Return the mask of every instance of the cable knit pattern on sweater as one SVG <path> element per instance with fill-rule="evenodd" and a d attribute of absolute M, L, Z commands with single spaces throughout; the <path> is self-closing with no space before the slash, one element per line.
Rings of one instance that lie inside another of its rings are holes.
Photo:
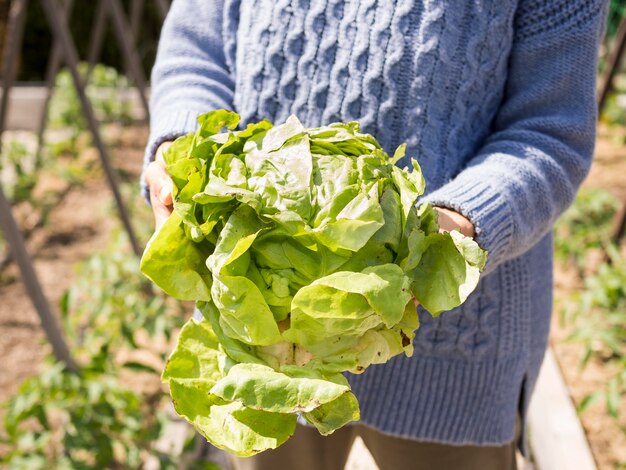
<path fill-rule="evenodd" d="M 434 318 L 422 310 L 412 358 L 399 357 L 349 379 L 361 403 L 362 421 L 385 432 L 413 439 L 459 444 L 501 444 L 512 439 L 516 413 L 524 414 L 546 344 L 551 310 L 551 225 L 570 203 L 590 164 L 594 142 L 597 45 L 603 24 L 607 0 L 278 0 L 175 0 L 164 27 L 153 77 L 151 138 L 145 155 L 148 163 L 159 143 L 195 129 L 195 116 L 217 107 L 231 107 L 242 116 L 242 124 L 266 118 L 279 123 L 294 113 L 309 127 L 336 121 L 360 120 L 362 129 L 375 135 L 389 153 L 406 141 L 408 156 L 397 164 L 405 166 L 413 156 L 419 160 L 428 184 L 423 200 L 459 211 L 474 222 L 477 241 L 490 252 L 487 267 L 479 286 L 462 307 Z"/>

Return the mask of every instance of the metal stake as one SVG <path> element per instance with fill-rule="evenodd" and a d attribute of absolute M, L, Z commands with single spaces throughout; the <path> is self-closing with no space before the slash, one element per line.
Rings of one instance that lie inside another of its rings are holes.
<path fill-rule="evenodd" d="M 52 97 L 55 79 L 61 65 L 61 58 L 62 51 L 59 43 L 56 39 L 53 44 L 46 72 L 46 95 L 44 101 L 42 113 L 37 132 L 37 149 L 36 153 L 37 163 L 36 167 L 40 167 L 41 157 L 41 153 L 44 141 L 44 135 L 48 118 L 49 105 Z M 66 0 L 63 9 L 63 16 L 66 22 L 69 18 L 73 7 L 74 0 Z"/>
<path fill-rule="evenodd" d="M 144 0 L 132 0 L 131 4 L 130 19 L 130 28 L 132 36 L 132 43 L 136 45 L 139 35 L 139 31 L 141 15 L 143 11 L 144 7 Z"/>
<path fill-rule="evenodd" d="M 168 0 L 156 0 L 157 7 L 160 13 L 162 21 L 163 20 L 164 20 L 169 10 L 169 5 Z"/>
<path fill-rule="evenodd" d="M 140 98 L 145 111 L 146 120 L 149 120 L 149 106 L 146 94 L 147 85 L 144 73 L 137 53 L 133 46 L 133 42 L 129 36 L 131 29 L 126 17 L 120 0 L 109 0 L 107 4 L 111 17 L 112 21 L 118 37 L 118 42 L 121 47 L 125 60 L 127 69 L 134 80 L 139 92 Z"/>
<path fill-rule="evenodd" d="M 71 356 L 60 329 L 50 309 L 25 246 L 23 237 L 13 217 L 10 205 L 4 194 L 1 183 L 0 184 L 0 226 L 7 239 L 14 258 L 18 264 L 23 281 L 29 296 L 39 316 L 43 328 L 52 347 L 54 356 L 66 365 L 68 370 L 77 372 L 78 368 Z"/>
<path fill-rule="evenodd" d="M 94 19 L 94 23 L 91 36 L 90 38 L 89 47 L 87 58 L 88 66 L 88 70 L 86 78 L 86 82 L 89 82 L 92 71 L 100 56 L 104 37 L 105 25 L 107 14 L 106 0 L 99 0 L 97 6 Z"/>
<path fill-rule="evenodd" d="M 83 81 L 78 71 L 78 55 L 73 41 L 69 33 L 66 23 L 57 10 L 54 0 L 41 0 L 43 6 L 54 36 L 61 46 L 64 56 L 65 62 L 71 73 L 77 93 L 83 109 L 84 114 L 91 132 L 95 147 L 98 149 L 101 162 L 109 184 L 114 196 L 120 218 L 125 228 L 135 254 L 139 256 L 142 251 L 138 243 L 117 184 L 116 174 L 110 163 L 107 151 L 100 135 L 97 122 L 91 105 L 86 95 Z"/>
<path fill-rule="evenodd" d="M 613 227 L 612 232 L 611 239 L 614 243 L 619 244 L 626 230 L 626 200 L 624 200 L 620 209 L 615 215 L 613 223 Z"/>
<path fill-rule="evenodd" d="M 17 64 L 19 52 L 22 44 L 24 29 L 28 0 L 14 0 L 11 4 L 8 18 L 8 22 L 5 46 L 3 53 L 3 86 L 2 98 L 0 102 L 0 137 L 4 131 L 10 93 L 11 88 L 12 88 L 17 70 Z M 2 147 L 2 142 L 0 138 L 0 151 Z"/>

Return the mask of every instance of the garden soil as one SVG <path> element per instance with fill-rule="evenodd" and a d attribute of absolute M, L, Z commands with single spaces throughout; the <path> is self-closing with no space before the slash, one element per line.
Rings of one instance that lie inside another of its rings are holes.
<path fill-rule="evenodd" d="M 581 368 L 581 361 L 583 350 L 579 343 L 566 340 L 573 330 L 566 320 L 562 322 L 560 311 L 567 308 L 567 297 L 573 292 L 582 288 L 582 284 L 576 273 L 567 267 L 557 265 L 555 273 L 555 305 L 550 343 L 554 350 L 563 375 L 574 403 L 579 405 L 585 396 L 604 388 L 608 378 L 618 372 L 596 357 L 590 361 L 585 368 Z M 607 415 L 605 400 L 599 400 L 588 408 L 580 417 L 599 470 L 616 470 L 626 463 L 626 434 L 622 429 L 626 429 L 626 400 L 622 400 L 620 407 L 620 420 L 616 421 Z M 584 184 L 585 187 L 609 190 L 622 201 L 626 201 L 626 132 L 623 128 L 600 126 L 594 162 L 590 173 Z M 602 261 L 602 254 L 597 252 L 587 253 L 586 270 L 590 273 Z M 622 248 L 626 250 L 626 240 L 622 240 Z"/>
<path fill-rule="evenodd" d="M 83 184 L 68 191 L 51 213 L 48 223 L 36 230 L 28 239 L 28 248 L 34 260 L 36 270 L 44 290 L 54 310 L 58 310 L 58 302 L 75 277 L 74 266 L 88 256 L 105 250 L 112 233 L 118 225 L 112 205 L 111 193 L 101 172 L 95 171 Z M 10 263 L 0 271 L 0 397 L 0 403 L 15 393 L 23 380 L 37 373 L 40 364 L 49 350 L 36 313 L 29 300 L 21 281 L 15 263 Z M 610 373 L 601 361 L 594 360 L 584 369 L 580 368 L 581 347 L 575 343 L 565 341 L 571 329 L 559 322 L 558 310 L 569 292 L 580 288 L 580 283 L 575 274 L 562 267 L 557 267 L 555 282 L 557 302 L 554 316 L 551 342 L 573 399 L 579 403 L 584 396 L 602 387 Z M 626 198 L 626 132 L 601 127 L 593 168 L 584 185 L 609 189 L 622 199 Z M 620 461 L 626 461 L 626 435 L 620 430 L 619 425 L 604 412 L 604 403 L 598 402 L 582 415 L 581 419 L 588 436 L 599 470 L 613 470 Z M 123 179 L 128 182 L 138 181 L 142 161 L 143 145 L 147 138 L 147 129 L 139 127 L 113 130 L 117 144 L 111 148 L 116 167 L 122 170 Z M 90 149 L 80 159 L 97 167 L 97 155 Z M 63 182 L 51 178 L 40 185 L 64 190 Z M 18 207 L 15 214 L 26 227 L 29 223 L 28 216 Z M 130 198 L 133 204 L 141 203 L 136 194 Z M 626 418 L 626 403 L 622 403 L 622 416 Z M 623 417 L 621 425 L 626 426 Z"/>

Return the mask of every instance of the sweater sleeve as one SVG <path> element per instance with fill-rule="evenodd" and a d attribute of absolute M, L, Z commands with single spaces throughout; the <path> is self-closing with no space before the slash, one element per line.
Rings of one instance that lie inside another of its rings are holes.
<path fill-rule="evenodd" d="M 604 25 L 607 0 L 520 0 L 515 18 L 515 34 L 509 61 L 509 70 L 504 97 L 494 121 L 492 133 L 466 167 L 450 181 L 427 196 L 425 200 L 435 205 L 451 208 L 463 214 L 474 223 L 477 243 L 489 252 L 487 270 L 528 250 L 550 230 L 555 220 L 571 203 L 580 184 L 589 170 L 594 149 L 596 118 L 595 84 L 598 46 Z"/>
<path fill-rule="evenodd" d="M 208 111 L 221 108 L 232 109 L 234 88 L 233 75 L 230 65 L 226 57 L 223 36 L 223 2 L 204 0 L 174 0 L 163 26 L 159 43 L 156 60 L 151 74 L 150 123 L 150 133 L 144 157 L 144 172 L 147 165 L 153 160 L 156 150 L 161 143 L 175 138 L 195 130 L 197 125 L 197 116 Z M 147 197 L 147 188 L 142 174 L 142 192 Z"/>

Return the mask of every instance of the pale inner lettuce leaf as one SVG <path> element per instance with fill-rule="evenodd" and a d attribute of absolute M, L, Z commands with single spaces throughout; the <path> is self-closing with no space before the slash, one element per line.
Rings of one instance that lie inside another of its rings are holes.
<path fill-rule="evenodd" d="M 194 301 L 205 319 L 187 322 L 163 374 L 177 411 L 213 444 L 237 455 L 247 456 L 280 446 L 294 433 L 297 413 L 325 435 L 360 417 L 358 402 L 342 372 L 364 373 L 370 365 L 383 364 L 398 354 L 412 355 L 415 332 L 419 324 L 414 298 L 433 315 L 460 305 L 475 288 L 487 256 L 473 240 L 456 233 L 439 233 L 436 211 L 428 205 L 416 205 L 426 186 L 418 163 L 411 159 L 411 168 L 396 167 L 407 147 L 400 146 L 391 159 L 372 135 L 361 133 L 357 122 L 337 123 L 317 128 L 306 128 L 293 116 L 275 128 L 267 120 L 250 124 L 238 131 L 239 115 L 221 109 L 199 117 L 200 130 L 177 140 L 163 156 L 174 183 L 174 213 L 150 241 L 142 259 L 141 270 L 172 297 Z"/>
<path fill-rule="evenodd" d="M 415 331 L 420 324 L 414 304 L 410 303 L 405 306 L 404 314 L 400 322 L 390 329 L 381 327 L 367 331 L 361 336 L 356 336 L 343 334 L 327 338 L 311 345 L 306 346 L 313 358 L 307 365 L 321 371 L 330 372 L 348 371 L 354 373 L 363 373 L 371 364 L 383 364 L 396 355 L 403 353 L 409 358 L 413 353 L 413 346 L 412 341 L 415 336 Z"/>
<path fill-rule="evenodd" d="M 207 267 L 216 275 L 244 275 L 247 271 L 249 263 L 249 255 L 248 251 L 257 236 L 265 227 L 254 211 L 248 206 L 242 205 L 233 212 L 228 219 L 223 228 L 218 239 L 214 252 L 210 255 L 206 261 Z M 237 259 L 239 261 L 236 266 L 232 266 Z M 224 270 L 225 266 L 229 269 Z"/>
<path fill-rule="evenodd" d="M 396 187 L 398 188 L 405 220 L 410 212 L 415 210 L 415 200 L 423 193 L 425 186 L 425 182 L 416 162 L 412 161 L 415 171 L 411 173 L 408 172 L 406 168 L 402 170 L 394 166 L 392 170 L 392 179 Z"/>
<path fill-rule="evenodd" d="M 217 339 L 219 346 L 219 350 L 237 363 L 253 363 L 266 364 L 263 360 L 255 354 L 255 348 L 248 345 L 225 334 L 220 325 L 220 314 L 215 305 L 211 301 L 207 302 L 198 302 L 196 305 L 205 320 L 209 322 L 212 332 Z"/>
<path fill-rule="evenodd" d="M 368 193 L 360 192 L 342 208 L 333 221 L 328 221 L 313 230 L 319 242 L 334 251 L 342 249 L 354 252 L 363 247 L 367 242 L 384 224 L 383 211 L 377 196 L 377 187 L 373 185 Z"/>
<path fill-rule="evenodd" d="M 214 302 L 221 315 L 220 324 L 227 335 L 248 344 L 267 345 L 283 341 L 272 312 L 255 284 L 247 278 L 242 276 L 222 276 L 214 278 L 211 294 Z"/>
<path fill-rule="evenodd" d="M 283 211 L 294 211 L 304 219 L 308 219 L 312 211 L 310 188 L 312 169 L 312 159 L 309 149 L 309 138 L 305 134 L 295 139 L 291 139 L 281 147 L 279 151 L 268 153 L 258 151 L 247 155 L 245 162 L 248 174 L 248 187 L 257 194 L 261 194 L 265 208 L 272 208 L 272 213 L 276 210 Z"/>
<path fill-rule="evenodd" d="M 342 334 L 359 336 L 383 323 L 389 327 L 399 322 L 404 313 L 405 307 L 411 299 L 410 282 L 400 267 L 394 264 L 387 264 L 367 268 L 361 273 L 341 271 L 319 279 L 299 290 L 292 301 L 291 328 L 284 333 L 284 337 L 293 342 L 305 345 L 315 344 L 320 338 Z"/>

